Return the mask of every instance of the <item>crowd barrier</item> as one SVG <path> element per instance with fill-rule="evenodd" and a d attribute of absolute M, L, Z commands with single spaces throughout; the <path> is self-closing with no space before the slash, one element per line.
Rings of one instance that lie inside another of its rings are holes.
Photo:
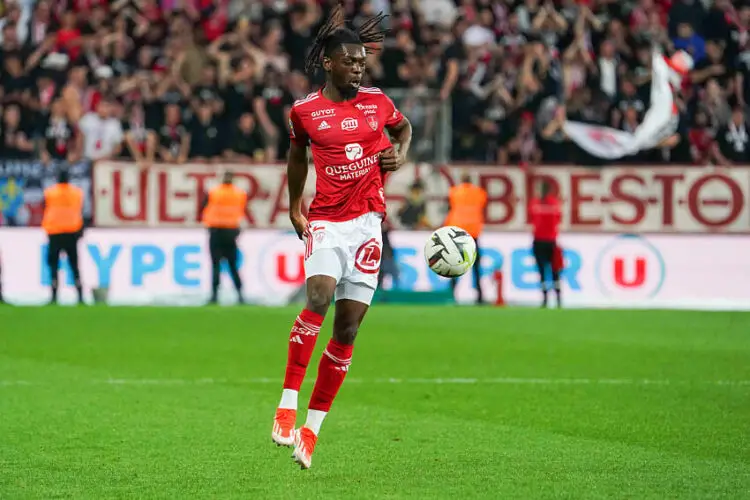
<path fill-rule="evenodd" d="M 569 306 L 722 309 L 750 309 L 750 290 L 746 277 L 750 276 L 750 236 L 732 235 L 650 235 L 566 234 L 561 238 L 567 265 L 562 278 L 565 303 Z M 86 286 L 108 288 L 112 304 L 150 304 L 195 305 L 207 300 L 210 286 L 210 271 L 206 231 L 197 229 L 97 229 L 87 230 L 80 245 L 83 280 Z M 304 280 L 302 260 L 304 247 L 294 234 L 283 230 L 246 230 L 240 236 L 241 270 L 249 300 L 269 305 L 284 304 Z M 29 228 L 1 228 L 0 233 L 0 255 L 3 271 L 2 277 L 6 299 L 19 303 L 41 303 L 48 298 L 49 273 L 45 263 L 46 239 L 41 230 Z M 482 235 L 482 287 L 489 300 L 494 300 L 493 270 L 503 269 L 505 301 L 518 304 L 536 304 L 540 298 L 537 274 L 530 251 L 531 241 L 527 233 L 489 233 Z M 431 273 L 424 262 L 422 248 L 429 233 L 394 231 L 391 236 L 400 272 L 398 287 L 408 291 L 443 290 L 449 286 L 448 281 Z M 471 302 L 474 297 L 470 275 L 460 278 L 457 294 L 459 302 Z M 225 272 L 221 301 L 232 302 L 235 295 Z M 62 301 L 73 301 L 75 292 L 71 287 L 61 292 Z M 71 286 L 73 278 L 64 263 L 62 281 Z"/>
<path fill-rule="evenodd" d="M 563 232 L 631 232 L 750 233 L 750 168 L 719 169 L 712 167 L 610 167 L 599 169 L 548 166 L 531 171 L 518 168 L 491 166 L 433 166 L 425 164 L 410 164 L 387 177 L 385 193 L 391 213 L 397 212 L 415 179 L 423 180 L 427 197 L 428 220 L 438 226 L 445 217 L 448 188 L 457 183 L 465 171 L 489 192 L 486 214 L 488 230 L 513 232 L 525 231 L 529 220 L 527 207 L 538 179 L 545 178 L 558 187 L 562 196 Z M 99 163 L 94 170 L 93 185 L 96 222 L 98 226 L 117 227 L 182 227 L 199 225 L 201 193 L 217 182 L 225 167 L 237 172 L 237 183 L 249 192 L 249 204 L 245 225 L 254 228 L 289 228 L 285 168 L 277 165 L 157 165 L 144 170 L 125 163 Z M 305 193 L 310 200 L 315 190 L 315 172 L 310 168 Z"/>
<path fill-rule="evenodd" d="M 385 190 L 392 221 L 398 224 L 395 214 L 402 204 L 413 182 L 418 179 L 425 185 L 428 218 L 435 227 L 444 221 L 448 189 L 467 171 L 488 191 L 487 228 L 492 231 L 525 232 L 529 221 L 528 204 L 538 178 L 545 178 L 558 187 L 562 195 L 563 232 L 652 233 L 719 233 L 750 234 L 750 167 L 718 168 L 714 167 L 642 166 L 637 168 L 614 166 L 598 169 L 551 166 L 529 170 L 512 167 L 486 166 L 434 166 L 426 164 L 409 164 L 387 177 Z M 217 182 L 225 169 L 230 168 L 237 174 L 237 184 L 248 191 L 249 201 L 244 227 L 261 229 L 289 229 L 286 170 L 282 165 L 198 164 L 175 165 L 157 164 L 144 169 L 132 163 L 99 161 L 92 167 L 86 161 L 73 166 L 73 180 L 86 191 L 86 211 L 97 227 L 198 227 L 202 194 Z M 57 165 L 46 166 L 34 161 L 0 161 L 0 225 L 38 225 L 41 218 L 40 204 L 42 188 L 54 181 Z M 306 186 L 306 200 L 310 201 L 315 189 L 315 172 L 311 167 Z"/>

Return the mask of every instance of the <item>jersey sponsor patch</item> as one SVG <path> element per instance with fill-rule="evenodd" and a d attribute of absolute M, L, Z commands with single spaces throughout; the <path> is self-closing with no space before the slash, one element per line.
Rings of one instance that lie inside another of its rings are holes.
<path fill-rule="evenodd" d="M 353 131 L 357 129 L 358 127 L 358 120 L 355 118 L 347 118 L 341 121 L 341 129 L 345 131 Z"/>
<path fill-rule="evenodd" d="M 363 155 L 363 150 L 362 146 L 358 143 L 353 143 L 345 145 L 345 152 L 346 156 L 349 161 L 354 161 L 360 159 Z"/>
<path fill-rule="evenodd" d="M 323 120 L 320 124 L 317 129 L 319 131 L 330 129 L 331 127 L 328 123 L 327 121 Z"/>

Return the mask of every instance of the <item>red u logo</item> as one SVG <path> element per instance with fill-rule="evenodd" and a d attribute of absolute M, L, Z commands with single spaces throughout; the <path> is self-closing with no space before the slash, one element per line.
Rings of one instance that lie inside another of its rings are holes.
<path fill-rule="evenodd" d="M 633 288 L 642 286 L 644 284 L 646 277 L 646 260 L 642 257 L 637 257 L 635 260 L 635 267 L 634 272 L 630 279 L 626 280 L 625 275 L 625 266 L 624 259 L 618 256 L 614 261 L 614 280 L 617 285 L 624 288 Z"/>

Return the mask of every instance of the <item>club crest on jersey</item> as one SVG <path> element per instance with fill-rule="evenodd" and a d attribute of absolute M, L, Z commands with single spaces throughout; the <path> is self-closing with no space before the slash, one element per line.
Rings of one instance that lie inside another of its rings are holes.
<path fill-rule="evenodd" d="M 376 117 L 371 115 L 366 118 L 366 120 L 368 124 L 373 131 L 377 131 L 378 127 L 378 121 Z"/>
<path fill-rule="evenodd" d="M 355 118 L 347 118 L 341 121 L 341 129 L 345 131 L 353 131 L 357 129 L 358 127 L 358 120 Z"/>

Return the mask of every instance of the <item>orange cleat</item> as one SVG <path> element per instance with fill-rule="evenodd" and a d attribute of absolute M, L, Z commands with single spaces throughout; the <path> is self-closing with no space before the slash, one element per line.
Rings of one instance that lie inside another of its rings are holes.
<path fill-rule="evenodd" d="M 294 430 L 296 422 L 296 410 L 292 409 L 286 409 L 278 408 L 275 415 L 272 433 L 272 440 L 279 446 L 293 446 L 295 439 L 295 434 Z"/>
<path fill-rule="evenodd" d="M 294 441 L 294 451 L 292 457 L 300 466 L 303 469 L 309 469 L 311 465 L 311 457 L 317 441 L 317 437 L 313 431 L 304 426 L 295 432 Z"/>

